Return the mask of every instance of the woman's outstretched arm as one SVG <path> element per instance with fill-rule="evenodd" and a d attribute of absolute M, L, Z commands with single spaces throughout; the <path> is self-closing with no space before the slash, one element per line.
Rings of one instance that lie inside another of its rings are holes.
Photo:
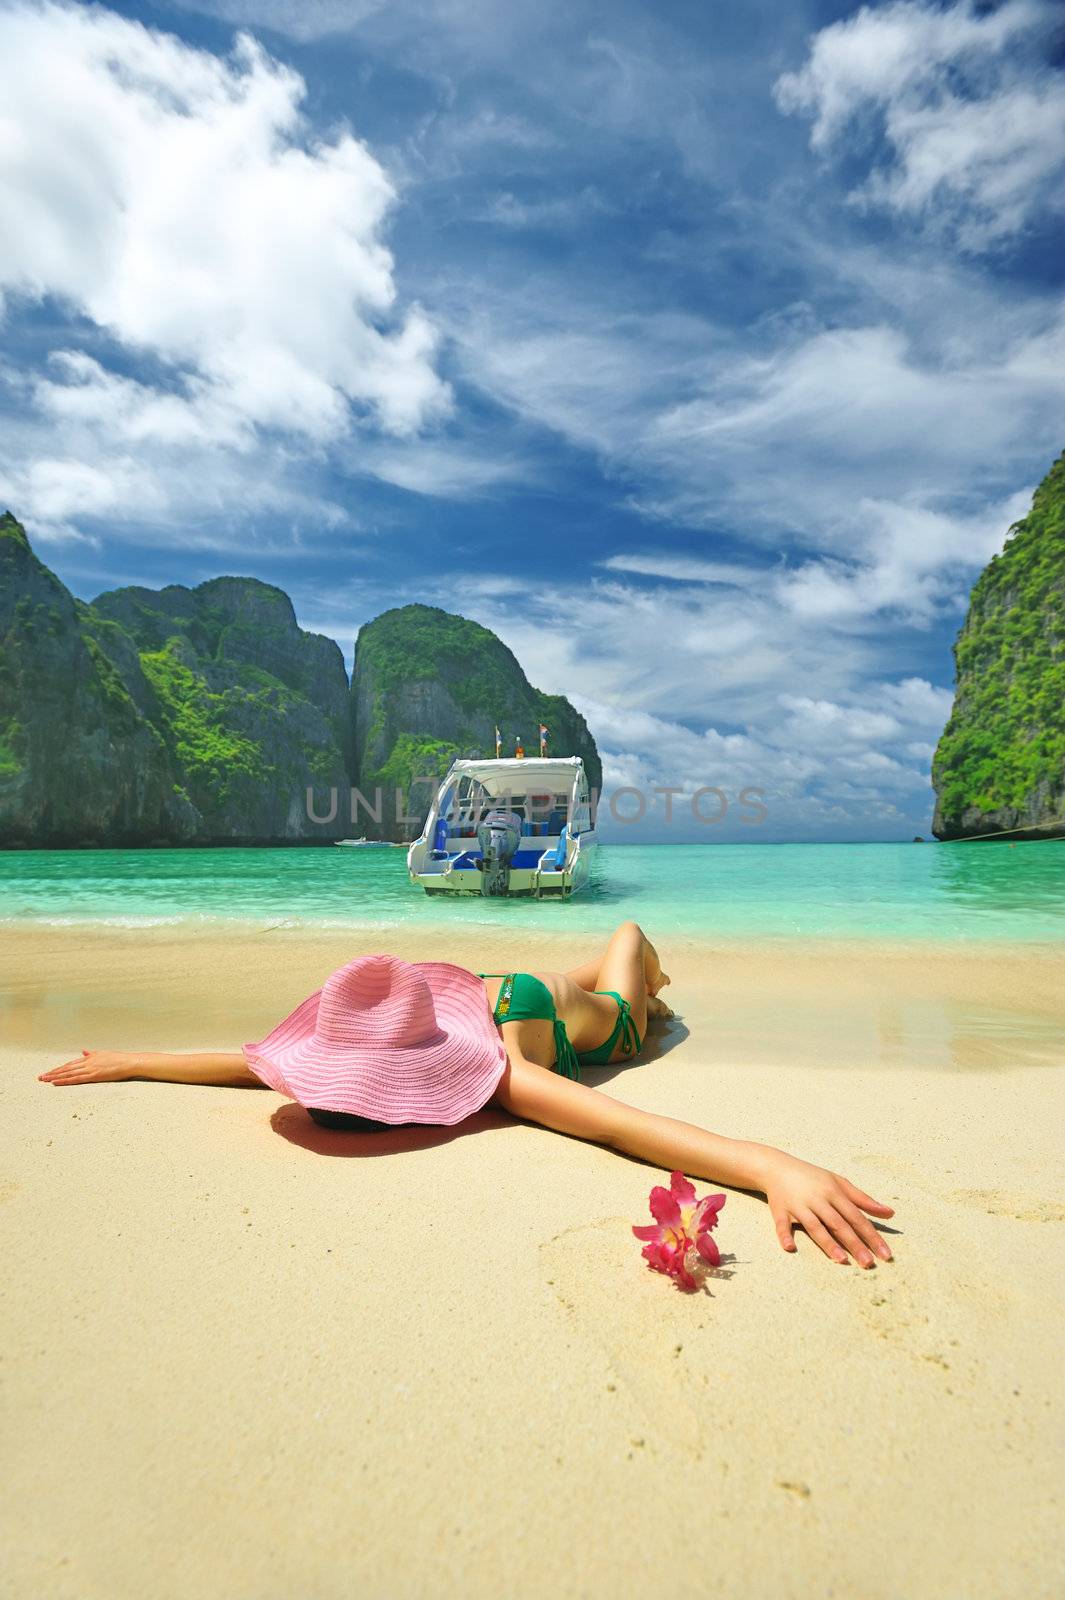
<path fill-rule="evenodd" d="M 793 1226 L 800 1225 L 828 1257 L 846 1265 L 852 1256 L 862 1267 L 873 1267 L 876 1258 L 891 1260 L 890 1249 L 865 1212 L 884 1218 L 893 1216 L 893 1209 L 877 1201 L 838 1174 L 819 1168 L 767 1145 L 724 1137 L 689 1123 L 636 1109 L 584 1084 L 566 1078 L 512 1054 L 493 1099 L 512 1114 L 574 1136 L 601 1143 L 669 1171 L 674 1170 L 766 1194 L 781 1247 L 794 1251 Z"/>
<path fill-rule="evenodd" d="M 265 1087 L 247 1066 L 242 1053 L 211 1052 L 191 1053 L 83 1051 L 80 1056 L 40 1075 L 39 1081 L 62 1085 L 144 1078 L 171 1082 L 232 1087 Z"/>

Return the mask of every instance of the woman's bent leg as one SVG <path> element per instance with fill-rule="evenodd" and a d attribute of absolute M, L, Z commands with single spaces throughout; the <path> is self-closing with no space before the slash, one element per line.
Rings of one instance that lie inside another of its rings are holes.
<path fill-rule="evenodd" d="M 648 993 L 653 993 L 663 975 L 656 951 L 637 923 L 629 921 L 620 925 L 612 936 L 600 961 L 595 986 L 599 991 L 612 990 L 620 994 L 628 1001 L 633 1021 L 642 1041 L 646 1033 Z"/>
<path fill-rule="evenodd" d="M 590 992 L 604 988 L 600 980 L 603 964 L 608 958 L 615 941 L 627 929 L 637 929 L 638 925 L 633 922 L 626 922 L 617 929 L 601 955 L 576 967 L 566 970 L 566 975 L 572 979 L 581 987 Z M 645 983 L 649 994 L 655 995 L 662 986 L 671 980 L 662 972 L 656 951 L 644 934 L 644 961 Z"/>

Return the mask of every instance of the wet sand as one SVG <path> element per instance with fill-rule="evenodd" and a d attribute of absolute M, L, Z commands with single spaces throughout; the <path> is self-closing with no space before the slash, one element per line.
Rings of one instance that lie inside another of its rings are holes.
<path fill-rule="evenodd" d="M 368 937 L 245 928 L 225 934 L 26 929 L 0 936 L 5 1422 L 2 1562 L 5 1592 L 18 1598 L 237 1597 L 603 1596 L 677 1589 L 722 1597 L 1047 1597 L 1060 1595 L 1062 1200 L 1059 1177 L 1065 1047 L 1065 951 L 1049 949 L 660 943 L 678 1016 L 635 1067 L 589 1070 L 586 1080 L 640 1106 L 771 1143 L 841 1171 L 895 1207 L 890 1266 L 837 1268 L 801 1236 L 796 1257 L 779 1250 L 762 1200 L 731 1193 L 717 1233 L 725 1264 L 700 1295 L 684 1295 L 644 1267 L 631 1234 L 660 1171 L 488 1110 L 457 1130 L 331 1135 L 272 1092 L 134 1082 L 54 1089 L 35 1074 L 84 1047 L 231 1048 L 262 1034 Z M 478 943 L 424 934 L 389 941 L 396 954 L 488 968 L 563 966 L 588 955 L 584 946 Z"/>

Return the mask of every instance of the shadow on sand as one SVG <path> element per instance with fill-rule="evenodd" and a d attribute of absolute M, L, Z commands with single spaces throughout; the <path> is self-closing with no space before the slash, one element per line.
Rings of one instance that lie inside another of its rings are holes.
<path fill-rule="evenodd" d="M 292 1143 L 320 1155 L 332 1157 L 377 1157 L 432 1148 L 484 1130 L 504 1128 L 517 1120 L 501 1109 L 487 1107 L 454 1126 L 406 1124 L 389 1131 L 357 1131 L 335 1130 L 319 1126 L 301 1105 L 290 1102 L 274 1110 L 270 1119 L 273 1130 Z M 633 1063 L 619 1062 L 601 1068 L 584 1067 L 581 1080 L 597 1087 L 638 1066 L 650 1064 L 666 1055 L 688 1037 L 688 1029 L 680 1018 L 674 1017 L 651 1021 L 640 1054 Z"/>
<path fill-rule="evenodd" d="M 681 1017 L 674 1015 L 668 1018 L 650 1020 L 640 1053 L 633 1061 L 617 1061 L 602 1067 L 582 1067 L 582 1080 L 594 1087 L 601 1087 L 618 1075 L 625 1074 L 636 1068 L 651 1064 L 663 1058 L 689 1037 L 689 1030 Z"/>
<path fill-rule="evenodd" d="M 274 1130 L 292 1143 L 320 1155 L 335 1157 L 376 1157 L 432 1148 L 483 1130 L 504 1128 L 516 1120 L 503 1110 L 483 1109 L 454 1126 L 406 1124 L 389 1131 L 346 1131 L 327 1129 L 314 1122 L 305 1108 L 295 1103 L 288 1103 L 275 1110 L 269 1119 Z"/>

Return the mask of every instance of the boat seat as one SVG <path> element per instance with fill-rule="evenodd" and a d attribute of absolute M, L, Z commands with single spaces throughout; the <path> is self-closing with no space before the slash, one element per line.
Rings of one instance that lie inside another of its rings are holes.
<path fill-rule="evenodd" d="M 563 825 L 557 841 L 553 848 L 545 853 L 548 859 L 544 863 L 545 869 L 559 871 L 564 868 L 568 849 L 569 834 L 567 825 Z"/>
<path fill-rule="evenodd" d="M 482 859 L 482 851 L 470 849 L 459 852 L 453 856 L 451 863 L 452 869 L 458 868 L 463 869 L 474 867 L 476 863 Z"/>
<path fill-rule="evenodd" d="M 470 848 L 457 850 L 450 849 L 430 852 L 430 859 L 437 861 L 450 860 L 452 868 L 464 869 L 472 867 L 483 858 L 480 848 Z M 550 854 L 553 848 L 558 848 L 550 841 L 545 840 L 525 848 L 519 848 L 511 859 L 511 866 L 520 869 L 529 869 L 538 865 L 546 850 Z"/>

